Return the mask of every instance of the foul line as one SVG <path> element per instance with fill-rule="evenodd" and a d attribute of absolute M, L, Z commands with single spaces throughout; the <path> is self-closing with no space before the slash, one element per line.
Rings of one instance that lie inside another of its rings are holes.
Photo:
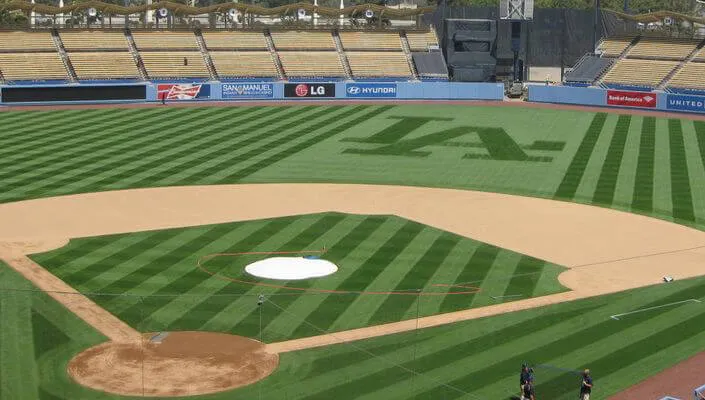
<path fill-rule="evenodd" d="M 289 290 L 308 293 L 325 294 L 344 294 L 367 295 L 395 295 L 428 296 L 465 295 L 480 293 L 481 288 L 475 286 L 460 284 L 436 284 L 430 285 L 434 287 L 461 288 L 466 290 L 459 291 L 441 292 L 425 292 L 421 289 L 411 289 L 404 291 L 400 290 L 394 291 L 352 291 L 328 289 L 305 288 L 251 281 L 244 280 L 222 275 L 216 272 L 211 271 L 204 266 L 203 263 L 216 257 L 224 256 L 233 257 L 245 255 L 300 254 L 325 254 L 327 250 L 321 250 L 291 251 L 268 251 L 252 252 L 230 253 L 216 253 L 203 256 L 198 259 L 197 263 L 197 267 L 204 272 L 218 279 L 255 286 Z"/>
<path fill-rule="evenodd" d="M 648 311 L 665 307 L 677 305 L 686 303 L 691 302 L 701 303 L 701 301 L 697 299 L 689 299 L 681 301 L 666 304 L 632 311 L 625 313 L 618 314 L 609 316 L 610 318 L 615 320 L 619 320 L 619 317 L 642 312 Z"/>

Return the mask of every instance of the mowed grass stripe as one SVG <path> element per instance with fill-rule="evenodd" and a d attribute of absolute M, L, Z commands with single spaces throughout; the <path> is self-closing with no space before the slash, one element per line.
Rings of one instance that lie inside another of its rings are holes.
<path fill-rule="evenodd" d="M 569 200 L 573 198 L 582 179 L 589 160 L 602 131 L 608 114 L 602 113 L 597 113 L 594 117 L 577 150 L 575 155 L 564 176 L 553 198 Z"/>
<path fill-rule="evenodd" d="M 533 295 L 546 263 L 545 261 L 526 255 L 522 255 L 512 276 L 504 292 L 504 296 L 517 296 L 530 297 Z"/>
<path fill-rule="evenodd" d="M 50 173 L 44 174 L 36 184 L 24 183 L 27 187 L 27 191 L 25 195 L 30 197 L 61 188 L 78 185 L 85 180 L 93 178 L 102 173 L 113 173 L 117 168 L 147 159 L 152 156 L 160 156 L 165 149 L 202 139 L 201 137 L 191 134 L 193 127 L 191 123 L 186 123 L 180 119 L 173 119 L 161 127 L 159 134 L 151 135 L 146 141 L 134 142 L 117 157 L 111 157 L 107 159 L 98 156 L 85 158 L 73 165 L 67 165 L 64 169 L 77 172 L 74 176 L 66 173 L 57 177 Z M 218 111 L 215 109 L 197 109 L 198 114 L 183 117 L 185 120 L 207 118 Z M 80 191 L 88 191 L 92 189 L 100 190 L 104 188 L 95 182 L 82 186 Z M 106 178 L 97 182 L 103 184 L 114 182 Z M 223 115 L 218 120 L 225 120 L 229 115 Z"/>
<path fill-rule="evenodd" d="M 705 122 L 701 121 L 694 121 L 694 127 L 696 132 L 696 136 L 697 140 L 703 168 L 705 169 Z"/>
<path fill-rule="evenodd" d="M 684 140 L 682 130 L 681 121 L 676 119 L 669 119 L 669 132 L 672 188 L 673 216 L 676 220 L 691 222 L 695 222 L 695 215 L 693 205 L 686 155 Z"/>
<path fill-rule="evenodd" d="M 619 115 L 617 123 L 608 150 L 606 158 L 599 177 L 593 198 L 593 202 L 598 204 L 609 205 L 613 203 L 618 178 L 630 125 L 631 121 L 631 116 L 627 115 Z"/>
<path fill-rule="evenodd" d="M 114 170 L 102 170 L 98 180 L 83 185 L 77 191 L 87 191 L 91 189 L 118 184 L 129 187 L 137 187 L 146 186 L 157 182 L 149 178 L 158 172 L 151 172 L 160 169 L 166 164 L 186 158 L 190 158 L 200 151 L 213 151 L 213 149 L 226 146 L 233 138 L 232 132 L 227 129 L 220 129 L 221 127 L 226 128 L 232 125 L 232 119 L 241 116 L 248 116 L 240 120 L 239 131 L 243 131 L 251 123 L 261 120 L 262 114 L 249 115 L 255 109 L 249 109 L 244 112 L 235 114 L 229 113 L 213 119 L 209 124 L 209 129 L 216 133 L 212 135 L 200 135 L 198 129 L 194 128 L 193 123 L 188 125 L 190 131 L 162 151 L 158 152 L 150 151 L 145 160 L 137 160 Z M 139 180 L 139 185 L 130 180 L 142 175 L 147 175 L 146 179 Z M 276 109 L 275 114 L 282 110 Z"/>
<path fill-rule="evenodd" d="M 82 110 L 78 111 L 73 110 L 61 112 L 62 111 L 47 113 L 41 117 L 33 118 L 29 118 L 23 121 L 17 121 L 16 124 L 19 129 L 13 129 L 9 133 L 3 134 L 0 144 L 4 148 L 17 144 L 26 143 L 23 139 L 26 135 L 33 140 L 50 137 L 54 129 L 61 128 L 65 125 L 70 125 L 80 121 L 86 118 L 86 111 Z M 96 114 L 101 115 L 110 114 L 111 109 L 99 110 Z"/>
<path fill-rule="evenodd" d="M 159 110 L 149 110 L 149 112 L 141 112 L 137 109 L 121 109 L 122 112 L 118 112 L 105 115 L 96 116 L 92 119 L 83 119 L 80 125 L 68 125 L 49 132 L 42 131 L 41 135 L 37 133 L 34 141 L 31 137 L 27 140 L 2 150 L 8 153 L 7 157 L 2 160 L 0 167 L 10 166 L 14 162 L 28 159 L 34 162 L 54 155 L 66 149 L 72 150 L 77 145 L 87 145 L 99 139 L 105 139 L 105 129 L 117 127 L 116 121 L 129 120 L 137 116 L 142 116 L 157 112 Z"/>
<path fill-rule="evenodd" d="M 282 248 L 286 249 L 305 250 L 311 249 L 311 246 L 322 238 L 344 220 L 346 216 L 342 214 L 326 214 L 321 218 L 283 245 Z M 252 322 L 259 317 L 256 310 L 253 310 L 239 322 L 236 328 L 238 332 L 247 332 L 252 335 L 258 332 L 251 329 L 256 325 Z M 271 307 L 262 307 L 260 311 L 265 324 L 275 319 L 282 312 L 279 308 Z M 279 307 L 286 309 L 298 296 L 280 296 L 275 299 Z M 284 286 L 293 286 L 301 288 L 310 288 L 313 280 L 309 280 L 293 282 L 286 282 L 280 283 Z M 282 294 L 292 294 L 292 291 L 288 289 L 279 289 L 269 295 L 275 297 Z M 256 288 L 252 288 L 251 292 Z"/>
<path fill-rule="evenodd" d="M 318 305 L 318 306 L 305 317 L 305 321 L 300 322 L 296 328 L 292 330 L 292 337 L 299 337 L 309 333 L 311 329 L 309 324 L 326 329 L 328 329 L 337 315 L 342 315 L 351 304 L 350 297 L 353 295 L 339 294 L 328 294 Z M 384 224 L 386 218 L 378 216 L 368 216 L 346 235 L 333 245 L 329 251 L 336 255 L 336 259 L 343 259 L 343 255 L 349 255 L 356 251 L 366 241 Z M 346 281 L 344 280 L 338 284 L 334 290 L 341 290 Z"/>
<path fill-rule="evenodd" d="M 80 246 L 71 244 L 50 252 L 30 255 L 30 258 L 41 265 L 43 267 L 59 277 L 63 276 L 61 270 L 77 258 L 86 256 L 86 255 L 98 250 L 113 246 L 115 242 L 112 236 L 99 236 L 87 241 L 82 242 Z"/>
<path fill-rule="evenodd" d="M 556 358 L 564 354 L 574 351 L 577 343 L 593 343 L 619 333 L 625 329 L 635 326 L 670 311 L 667 307 L 653 310 L 647 314 L 641 314 L 641 316 L 622 320 L 619 324 L 614 324 L 613 320 L 607 317 L 603 321 L 576 331 L 544 345 L 532 348 L 524 352 L 514 354 L 510 357 L 506 358 L 495 364 L 469 373 L 448 382 L 451 386 L 462 387 L 468 387 L 477 386 L 477 382 L 490 382 L 498 376 L 507 375 L 512 368 L 528 360 L 537 361 Z M 654 299 L 638 308 L 645 308 L 653 307 L 684 299 L 698 297 L 705 288 L 705 282 L 680 290 L 659 299 Z M 423 398 L 428 398 L 433 390 L 419 394 Z"/>
<path fill-rule="evenodd" d="M 472 256 L 471 256 L 462 272 L 456 277 L 455 285 L 467 285 L 473 287 L 479 287 L 485 279 L 492 267 L 500 252 L 499 248 L 482 242 L 475 250 Z M 469 307 L 474 300 L 475 294 L 467 294 L 469 295 L 445 296 L 440 307 L 440 312 L 448 312 Z"/>
<path fill-rule="evenodd" d="M 251 286 L 237 284 L 230 282 L 215 292 L 203 295 L 191 309 L 174 318 L 169 325 L 169 329 L 199 329 L 201 324 L 210 319 L 205 316 L 213 310 L 219 310 L 234 300 L 236 295 L 241 295 L 249 290 Z M 278 218 L 269 221 L 249 235 L 234 243 L 222 252 L 229 253 L 239 253 L 252 251 L 265 242 L 278 234 L 294 222 L 296 218 Z M 212 276 L 199 269 L 194 264 L 193 269 L 186 274 L 192 282 L 201 282 Z M 157 310 L 151 310 L 150 314 Z"/>
<path fill-rule="evenodd" d="M 76 140 L 63 140 L 59 146 L 53 146 L 47 143 L 41 143 L 42 148 L 46 149 L 46 153 L 42 156 L 33 156 L 30 161 L 16 164 L 16 168 L 8 168 L 0 175 L 0 179 L 14 178 L 27 173 L 37 173 L 42 168 L 48 168 L 59 169 L 61 164 L 71 166 L 78 160 L 88 156 L 95 158 L 97 151 L 103 157 L 108 157 L 112 154 L 116 154 L 123 148 L 115 146 L 122 144 L 127 145 L 133 140 L 144 136 L 143 132 L 136 128 L 165 117 L 154 112 L 141 115 L 142 119 L 126 125 L 114 121 L 110 123 L 111 128 L 101 130 L 99 126 L 91 126 L 91 130 L 82 130 L 78 131 Z M 100 132 L 99 137 L 94 139 L 93 137 L 96 132 Z"/>
<path fill-rule="evenodd" d="M 223 156 L 229 156 L 252 144 L 258 143 L 274 136 L 288 124 L 291 118 L 306 115 L 310 111 L 316 110 L 320 107 L 310 107 L 290 109 L 283 107 L 272 110 L 267 110 L 267 114 L 260 114 L 244 120 L 237 121 L 239 129 L 232 131 L 225 130 L 229 136 L 236 132 L 237 134 L 219 144 L 215 143 L 209 144 L 212 148 L 208 151 L 209 147 L 203 146 L 193 150 L 207 150 L 201 154 L 192 154 L 185 162 L 178 159 L 175 163 L 171 156 L 169 162 L 174 164 L 165 169 L 146 176 L 140 180 L 132 183 L 136 186 L 141 186 L 171 178 L 171 177 L 209 163 Z M 259 126 L 245 130 L 241 127 L 252 122 L 257 122 Z M 267 130 L 252 136 L 251 134 L 266 128 Z M 280 115 L 283 111 L 287 112 Z"/>
<path fill-rule="evenodd" d="M 404 291 L 429 289 L 430 279 L 443 264 L 450 253 L 459 242 L 460 238 L 456 235 L 446 232 L 442 232 L 428 248 L 412 267 L 402 278 L 393 290 L 396 291 Z M 372 316 L 369 322 L 373 323 L 388 322 L 387 316 L 397 313 L 403 315 L 408 311 L 413 304 L 419 301 L 419 296 L 403 295 L 392 295 L 387 297 Z"/>
<path fill-rule="evenodd" d="M 90 264 L 85 265 L 85 267 L 61 278 L 75 288 L 82 288 L 83 284 L 104 271 L 115 267 L 134 258 L 142 252 L 150 249 L 157 244 L 176 236 L 179 232 L 176 230 L 162 230 L 146 236 L 141 240 L 121 249 L 120 251 L 97 260 Z"/>
<path fill-rule="evenodd" d="M 32 292 L 0 291 L 0 345 L 0 359 L 2 363 L 0 370 L 0 394 L 2 398 L 23 399 L 31 399 L 36 398 L 37 377 L 33 341 L 33 334 L 31 322 L 31 300 Z M 0 275 L 6 276 L 15 271 L 6 271 L 10 268 L 0 262 Z"/>
<path fill-rule="evenodd" d="M 442 368 L 457 362 L 488 351 L 498 345 L 522 341 L 528 332 L 539 332 L 553 328 L 558 323 L 567 323 L 572 319 L 579 318 L 581 312 L 589 312 L 597 308 L 593 306 L 560 312 L 541 315 L 535 318 L 514 323 L 468 340 L 461 341 L 436 339 L 433 343 L 426 341 L 418 351 L 417 358 L 400 363 L 400 367 L 392 366 L 365 355 L 356 374 L 350 374 L 356 378 L 331 386 L 327 389 L 307 396 L 307 400 L 339 399 L 353 399 L 385 389 L 392 382 L 402 382 L 410 379 L 409 369 L 421 372 Z M 317 362 L 320 369 L 313 370 L 311 374 L 320 375 L 322 379 L 333 370 L 351 367 L 344 357 L 324 357 Z M 393 353 L 403 352 L 406 348 L 389 347 L 387 351 L 374 351 L 375 356 L 387 359 L 399 359 Z M 443 392 L 438 390 L 435 395 Z M 422 376 L 415 379 L 424 379 Z"/>
<path fill-rule="evenodd" d="M 328 129 L 322 133 L 270 156 L 258 162 L 221 179 L 222 182 L 238 181 L 267 167 L 327 139 L 354 127 L 363 122 L 371 119 L 393 108 L 395 106 L 383 106 L 347 122 Z M 287 137 L 282 139 L 280 146 L 310 132 L 314 132 L 320 129 L 323 129 L 332 124 L 337 120 L 351 116 L 358 112 L 367 108 L 367 106 L 361 106 L 353 109 L 343 115 L 319 122 L 307 128 L 303 128 Z"/>
<path fill-rule="evenodd" d="M 212 110 L 197 109 L 192 116 L 184 115 L 170 119 L 167 123 L 162 125 L 159 133 L 147 136 L 143 139 L 133 141 L 123 148 L 112 157 L 107 158 L 103 155 L 87 155 L 67 163 L 59 168 L 52 168 L 36 175 L 29 176 L 12 184 L 12 189 L 25 189 L 25 197 L 41 194 L 46 191 L 48 187 L 62 187 L 67 184 L 75 183 L 83 179 L 93 177 L 96 172 L 109 166 L 109 168 L 114 168 L 125 163 L 141 159 L 144 155 L 148 154 L 146 149 L 150 149 L 158 154 L 161 150 L 169 145 L 172 141 L 184 136 L 188 137 L 190 126 L 184 126 L 183 122 L 195 117 L 206 116 L 216 111 Z M 169 130 L 181 125 L 181 129 Z M 76 175 L 70 175 L 72 171 Z"/>
<path fill-rule="evenodd" d="M 338 286 L 337 290 L 356 292 L 361 291 L 366 291 L 371 284 L 383 273 L 385 268 L 391 264 L 423 230 L 424 226 L 412 221 L 405 221 L 403 225 L 393 232 L 387 240 L 363 263 Z M 328 332 L 335 324 L 337 320 L 351 313 L 355 313 L 354 309 L 356 301 L 366 301 L 357 294 L 329 296 L 320 306 L 321 311 L 317 312 L 320 317 L 320 322 L 317 327 Z M 302 320 L 294 334 L 310 331 Z M 333 318 L 326 318 L 322 316 L 329 307 L 340 311 L 333 315 L 329 314 Z"/>
<path fill-rule="evenodd" d="M 0 113 L 0 123 L 3 126 L 9 126 L 12 124 L 16 124 L 19 126 L 24 126 L 36 116 L 28 111 L 18 111 L 9 113 L 5 112 Z M 44 120 L 51 120 L 52 116 L 47 114 L 58 113 L 55 111 L 48 111 L 50 112 L 38 113 L 37 119 L 39 123 Z M 14 133 L 8 133 L 0 138 L 0 145 L 5 144 L 7 139 L 8 140 L 22 135 L 21 134 L 12 132 Z M 75 110 L 66 113 L 79 113 L 80 111 Z"/>
<path fill-rule="evenodd" d="M 653 117 L 644 117 L 643 119 L 637 167 L 632 205 L 633 210 L 649 213 L 653 210 L 654 173 L 656 142 L 656 119 Z"/>

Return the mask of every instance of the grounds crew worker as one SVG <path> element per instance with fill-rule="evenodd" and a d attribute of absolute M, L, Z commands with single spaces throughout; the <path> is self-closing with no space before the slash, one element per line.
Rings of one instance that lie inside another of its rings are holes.
<path fill-rule="evenodd" d="M 521 400 L 536 400 L 535 397 L 535 393 L 533 385 L 533 383 L 529 379 L 523 386 L 522 395 Z"/>
<path fill-rule="evenodd" d="M 590 376 L 590 369 L 585 369 L 583 373 L 583 377 L 581 385 L 579 400 L 589 400 L 593 384 L 592 378 Z"/>
<path fill-rule="evenodd" d="M 531 376 L 527 364 L 522 364 L 522 367 L 520 375 L 520 397 L 524 395 L 523 394 L 524 385 L 531 380 Z"/>

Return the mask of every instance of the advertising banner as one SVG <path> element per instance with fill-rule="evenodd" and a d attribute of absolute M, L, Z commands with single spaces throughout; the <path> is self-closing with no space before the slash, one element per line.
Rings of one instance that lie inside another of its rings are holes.
<path fill-rule="evenodd" d="M 210 85 L 206 84 L 195 83 L 193 84 L 158 84 L 157 91 L 157 99 L 160 100 L 164 99 L 167 100 L 183 100 L 206 99 L 210 97 Z"/>
<path fill-rule="evenodd" d="M 126 100 L 133 101 L 146 99 L 146 87 L 143 83 L 142 85 L 111 85 L 89 86 L 47 86 L 25 87 L 4 87 L 0 89 L 3 103 L 36 102 L 90 101 L 121 101 Z"/>
<path fill-rule="evenodd" d="M 222 83 L 222 99 L 256 99 L 273 98 L 274 94 L 274 85 L 271 83 Z"/>
<path fill-rule="evenodd" d="M 331 98 L 335 97 L 335 84 L 331 83 L 286 83 L 284 89 L 284 98 Z"/>
<path fill-rule="evenodd" d="M 394 83 L 348 83 L 346 86 L 346 97 L 355 98 L 393 98 L 397 97 L 397 85 Z"/>
<path fill-rule="evenodd" d="M 633 107 L 652 108 L 656 108 L 657 102 L 657 94 L 648 92 L 634 92 L 630 91 L 608 90 L 607 93 L 607 104 L 611 105 Z"/>
<path fill-rule="evenodd" d="M 667 110 L 698 112 L 705 113 L 705 97 L 701 96 L 688 95 L 674 94 L 669 94 L 667 97 L 667 101 L 666 106 Z"/>

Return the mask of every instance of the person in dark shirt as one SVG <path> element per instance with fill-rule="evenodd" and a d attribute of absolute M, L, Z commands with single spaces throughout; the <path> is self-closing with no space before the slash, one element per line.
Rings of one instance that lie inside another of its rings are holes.
<path fill-rule="evenodd" d="M 580 392 L 580 397 L 579 395 L 580 400 L 589 400 L 593 384 L 592 378 L 591 378 L 589 369 L 585 369 L 582 376 L 582 380 Z"/>
<path fill-rule="evenodd" d="M 522 364 L 522 367 L 520 375 L 520 397 L 523 396 L 523 392 L 524 386 L 531 378 L 527 364 Z"/>
<path fill-rule="evenodd" d="M 535 397 L 535 393 L 534 389 L 533 384 L 531 381 L 527 381 L 523 386 L 522 395 L 521 400 L 536 400 Z"/>

